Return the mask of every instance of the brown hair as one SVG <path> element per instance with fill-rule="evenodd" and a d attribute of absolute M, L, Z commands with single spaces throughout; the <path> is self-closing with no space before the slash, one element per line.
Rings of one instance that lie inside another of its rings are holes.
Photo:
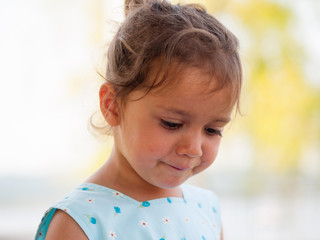
<path fill-rule="evenodd" d="M 239 108 L 239 99 L 242 81 L 242 72 L 238 49 L 238 39 L 215 18 L 206 12 L 204 8 L 197 4 L 174 5 L 165 0 L 125 0 L 125 12 L 126 18 L 115 35 L 109 47 L 107 56 L 108 60 L 106 72 L 106 81 L 113 85 L 118 97 L 125 100 L 129 93 L 135 90 L 146 88 L 146 94 L 153 88 L 160 86 L 169 81 L 167 76 L 171 65 L 177 62 L 182 70 L 184 66 L 196 66 L 210 72 L 218 81 L 218 85 L 215 90 L 223 88 L 227 85 L 231 87 L 232 104 L 236 104 L 237 112 Z M 149 82 L 151 70 L 154 78 Z M 157 79 L 162 72 L 162 80 Z"/>
<path fill-rule="evenodd" d="M 238 53 L 238 41 L 234 35 L 229 31 L 216 19 L 207 13 L 203 7 L 194 4 L 190 5 L 174 5 L 164 0 L 125 0 L 125 10 L 126 18 L 111 42 L 108 53 L 108 60 L 106 76 L 106 80 L 114 86 L 118 97 L 125 98 L 131 91 L 146 87 L 148 92 L 153 88 L 160 85 L 165 81 L 165 77 L 160 82 L 155 85 L 157 73 L 151 85 L 146 85 L 147 78 L 156 59 L 161 59 L 157 62 L 158 72 L 162 72 L 167 73 L 170 67 L 174 62 L 178 62 L 184 66 L 189 65 L 201 67 L 206 66 L 219 80 L 218 87 L 219 89 L 228 84 L 232 87 L 232 94 L 238 110 L 239 104 L 239 100 L 242 78 L 242 72 L 241 65 Z"/>

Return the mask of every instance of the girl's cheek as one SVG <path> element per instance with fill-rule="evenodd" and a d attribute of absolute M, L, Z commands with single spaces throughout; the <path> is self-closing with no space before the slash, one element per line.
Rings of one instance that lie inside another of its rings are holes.
<path fill-rule="evenodd" d="M 202 172 L 210 166 L 211 165 L 207 165 L 207 162 L 203 162 L 205 161 L 201 162 L 201 164 L 195 168 L 193 172 L 195 173 L 193 174 L 197 174 Z"/>
<path fill-rule="evenodd" d="M 200 166 L 204 168 L 206 168 L 212 165 L 214 162 L 217 156 L 219 148 L 219 146 L 216 146 L 214 147 L 210 149 L 209 148 L 207 154 L 204 155 L 206 156 L 203 156 L 202 161 Z"/>
<path fill-rule="evenodd" d="M 204 168 L 207 168 L 208 167 L 214 162 L 215 158 L 214 157 L 210 157 L 212 158 L 208 158 L 203 160 L 202 161 L 200 166 Z"/>
<path fill-rule="evenodd" d="M 158 138 L 151 138 L 153 137 L 149 138 L 144 141 L 145 143 L 145 148 L 148 152 L 152 154 L 153 153 L 161 152 L 164 147 L 164 143 L 163 145 L 161 138 L 160 139 Z"/>
<path fill-rule="evenodd" d="M 157 149 L 156 151 L 157 148 L 153 145 L 148 145 L 147 149 L 149 153 L 153 154 L 156 153 Z"/>

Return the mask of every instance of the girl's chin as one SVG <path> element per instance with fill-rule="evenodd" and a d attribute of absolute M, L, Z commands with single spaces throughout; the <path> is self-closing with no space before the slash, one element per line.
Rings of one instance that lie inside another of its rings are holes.
<path fill-rule="evenodd" d="M 161 183 L 156 184 L 157 187 L 164 189 L 172 189 L 179 188 L 181 184 L 182 184 L 188 179 L 171 179 L 167 178 L 166 180 L 161 182 Z"/>

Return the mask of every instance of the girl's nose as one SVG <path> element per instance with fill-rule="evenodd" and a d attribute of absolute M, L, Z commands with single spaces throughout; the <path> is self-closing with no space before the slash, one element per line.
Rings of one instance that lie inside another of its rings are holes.
<path fill-rule="evenodd" d="M 183 155 L 192 158 L 197 157 L 201 157 L 202 155 L 202 141 L 201 136 L 197 136 L 196 134 L 191 134 L 188 136 L 184 136 L 178 144 L 176 151 L 178 155 Z"/>

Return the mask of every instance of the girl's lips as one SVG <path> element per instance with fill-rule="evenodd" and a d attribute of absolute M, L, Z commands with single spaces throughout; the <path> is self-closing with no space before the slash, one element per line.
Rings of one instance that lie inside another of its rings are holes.
<path fill-rule="evenodd" d="M 169 166 L 176 170 L 180 171 L 184 171 L 189 169 L 190 168 L 178 167 L 168 164 Z"/>

